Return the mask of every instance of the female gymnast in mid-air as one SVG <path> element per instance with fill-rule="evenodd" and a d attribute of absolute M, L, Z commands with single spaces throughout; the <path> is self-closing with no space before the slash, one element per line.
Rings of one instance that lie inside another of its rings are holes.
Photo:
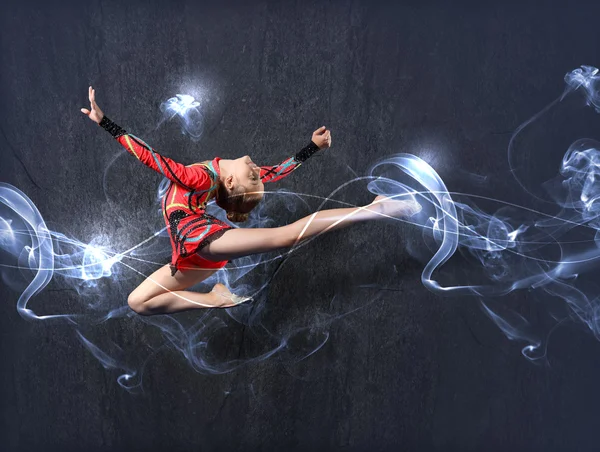
<path fill-rule="evenodd" d="M 171 181 L 161 202 L 163 215 L 169 232 L 172 248 L 172 262 L 157 270 L 138 286 L 128 297 L 128 304 L 136 312 L 143 315 L 172 313 L 198 308 L 231 307 L 251 299 L 233 294 L 220 282 L 208 294 L 185 290 L 209 277 L 232 259 L 291 247 L 322 232 L 341 228 L 356 222 L 392 217 L 410 216 L 420 210 L 420 205 L 413 200 L 398 201 L 379 195 L 371 204 L 361 207 L 323 210 L 284 226 L 272 228 L 236 228 L 206 213 L 207 202 L 212 199 L 227 212 L 227 219 L 234 222 L 243 222 L 248 218 L 249 212 L 261 201 L 264 191 L 264 183 L 280 180 L 291 173 L 316 152 L 331 146 L 331 133 L 323 126 L 314 132 L 310 143 L 295 155 L 274 166 L 257 166 L 248 155 L 232 160 L 218 158 L 185 166 L 159 154 L 141 139 L 128 133 L 105 116 L 96 103 L 94 89 L 89 86 L 90 110 L 82 108 L 82 112 L 106 130 L 130 153 L 143 163 L 165 176 Z"/>

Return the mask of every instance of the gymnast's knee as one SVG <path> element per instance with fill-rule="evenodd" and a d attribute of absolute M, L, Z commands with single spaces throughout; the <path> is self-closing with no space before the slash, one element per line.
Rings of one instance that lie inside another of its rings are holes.
<path fill-rule="evenodd" d="M 128 297 L 128 304 L 131 309 L 137 313 L 143 315 L 147 313 L 147 309 L 144 305 L 145 301 L 148 301 L 145 298 L 138 295 L 134 292 L 130 293 Z"/>
<path fill-rule="evenodd" d="M 273 238 L 278 242 L 278 247 L 285 248 L 291 248 L 295 243 L 298 235 L 297 230 L 292 224 L 287 225 L 276 228 L 277 232 Z"/>

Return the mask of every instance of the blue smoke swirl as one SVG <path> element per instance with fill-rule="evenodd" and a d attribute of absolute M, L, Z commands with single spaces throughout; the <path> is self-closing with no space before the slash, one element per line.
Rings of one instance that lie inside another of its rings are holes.
<path fill-rule="evenodd" d="M 198 141 L 202 137 L 204 124 L 204 110 L 200 100 L 196 100 L 193 96 L 186 94 L 177 94 L 176 96 L 168 99 L 160 105 L 160 109 L 163 114 L 162 121 L 168 121 L 174 118 L 178 118 L 180 122 L 182 134 L 184 134 L 194 141 Z"/>
<path fill-rule="evenodd" d="M 377 162 L 369 171 L 372 176 L 380 166 L 393 166 L 409 176 L 418 184 L 411 186 L 387 179 L 370 182 L 370 188 L 374 193 L 401 196 L 410 190 L 420 203 L 430 207 L 413 219 L 435 241 L 437 248 L 422 272 L 422 283 L 430 290 L 441 295 L 471 295 L 481 297 L 499 297 L 519 289 L 542 290 L 567 302 L 573 316 L 585 323 L 596 337 L 600 339 L 600 293 L 593 283 L 593 272 L 600 259 L 600 143 L 590 139 L 581 139 L 574 142 L 565 153 L 559 168 L 560 176 L 546 186 L 560 210 L 555 216 L 536 212 L 541 217 L 521 224 L 515 221 L 518 216 L 504 206 L 491 216 L 473 206 L 455 201 L 443 181 L 431 166 L 415 155 L 401 154 Z M 523 349 L 523 354 L 530 359 L 539 359 L 546 351 L 539 349 L 544 341 L 532 333 L 530 323 L 520 314 L 510 311 L 500 316 L 482 301 L 483 310 L 509 338 L 529 342 Z M 486 284 L 454 284 L 442 285 L 434 276 L 456 252 L 459 247 L 477 260 L 487 277 Z M 565 75 L 567 87 L 558 102 L 575 91 L 582 92 L 588 105 L 600 113 L 600 77 L 595 67 L 583 66 Z M 576 229 L 588 238 L 576 242 L 560 239 Z M 524 124 L 530 125 L 549 109 L 547 108 Z M 514 135 L 513 139 L 526 128 L 521 126 Z M 588 274 L 591 280 L 584 280 L 583 274 Z M 526 208 L 512 206 L 513 211 Z M 399 190 L 389 189 L 395 184 Z"/>
<path fill-rule="evenodd" d="M 297 363 L 314 354 L 328 341 L 330 324 L 354 311 L 336 315 L 317 315 L 308 325 L 297 325 L 284 332 L 274 332 L 263 324 L 267 287 L 278 272 L 268 266 L 283 263 L 290 253 L 316 239 L 305 240 L 285 254 L 251 256 L 235 260 L 235 266 L 211 275 L 197 290 L 221 281 L 235 292 L 253 296 L 255 303 L 226 310 L 227 316 L 218 315 L 217 310 L 201 310 L 190 325 L 175 316 L 138 317 L 125 305 L 123 293 L 112 297 L 104 294 L 103 280 L 118 288 L 126 272 L 148 276 L 135 268 L 136 264 L 164 265 L 152 260 L 153 256 L 168 250 L 166 227 L 132 247 L 123 246 L 124 251 L 114 251 L 115 241 L 102 236 L 86 243 L 49 230 L 39 210 L 23 192 L 10 184 L 0 183 L 0 265 L 3 282 L 19 294 L 17 310 L 25 320 L 65 322 L 73 326 L 76 336 L 104 368 L 120 370 L 117 382 L 128 391 L 141 391 L 144 366 L 164 348 L 177 350 L 197 372 L 220 374 L 276 356 L 287 363 Z M 532 360 L 544 359 L 549 333 L 543 333 L 523 315 L 493 301 L 516 290 L 527 290 L 564 301 L 569 310 L 551 314 L 557 326 L 569 318 L 582 322 L 600 340 L 600 289 L 594 279 L 594 271 L 600 259 L 600 143 L 590 139 L 578 139 L 570 145 L 558 165 L 558 175 L 543 186 L 556 212 L 548 213 L 473 194 L 451 192 L 437 172 L 425 160 L 408 153 L 391 155 L 373 164 L 365 177 L 358 177 L 337 188 L 322 202 L 332 201 L 335 193 L 353 183 L 369 179 L 368 188 L 371 193 L 417 200 L 423 209 L 408 221 L 422 230 L 423 242 L 431 254 L 425 258 L 421 279 L 427 289 L 444 296 L 471 295 L 480 300 L 483 311 L 509 339 L 524 342 L 523 355 Z M 550 202 L 529 190 L 529 182 L 520 177 L 515 164 L 518 156 L 517 137 L 555 107 L 576 93 L 582 94 L 586 103 L 600 113 L 600 79 L 597 68 L 583 66 L 565 75 L 566 89 L 559 98 L 518 128 L 510 141 L 508 158 L 515 181 L 534 199 Z M 127 350 L 110 340 L 93 339 L 101 324 L 124 318 L 153 326 L 161 334 L 144 357 L 131 345 Z M 262 340 L 267 345 L 251 357 L 219 357 L 211 341 L 221 330 L 230 328 L 232 324 L 246 325 L 263 333 Z M 31 307 L 32 299 L 46 289 L 55 275 L 79 295 L 81 303 L 76 312 L 41 314 Z M 181 117 L 187 134 L 194 139 L 201 137 L 202 113 L 192 97 L 179 95 L 164 103 L 161 109 L 169 115 Z M 269 212 L 276 202 L 270 196 L 254 211 L 245 227 L 270 227 L 275 223 Z M 309 209 L 302 195 L 279 190 L 288 210 Z M 457 276 L 447 269 L 456 261 L 467 270 L 465 281 L 457 282 Z M 486 213 L 475 204 L 476 199 L 501 205 L 494 213 Z M 168 182 L 165 178 L 159 187 L 156 200 L 160 201 Z M 222 218 L 222 212 L 210 204 L 209 213 Z M 424 253 L 408 250 L 423 260 Z"/>

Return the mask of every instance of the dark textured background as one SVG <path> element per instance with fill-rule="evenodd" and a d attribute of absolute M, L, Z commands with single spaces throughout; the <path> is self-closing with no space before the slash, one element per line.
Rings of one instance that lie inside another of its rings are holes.
<path fill-rule="evenodd" d="M 2 2 L 0 18 L 0 153 L 0 179 L 21 188 L 36 204 L 51 228 L 85 241 L 101 233 L 114 237 L 114 249 L 122 249 L 147 237 L 163 219 L 148 219 L 160 177 L 131 158 L 121 158 L 108 176 L 108 201 L 102 190 L 103 168 L 122 149 L 81 114 L 90 83 L 96 88 L 98 104 L 108 116 L 170 157 L 186 163 L 215 156 L 234 158 L 247 153 L 263 165 L 276 163 L 301 147 L 322 123 L 332 129 L 334 146 L 280 184 L 280 188 L 324 196 L 384 154 L 433 150 L 433 163 L 451 190 L 472 192 L 527 205 L 528 201 L 516 185 L 508 182 L 506 148 L 511 131 L 561 93 L 564 74 L 582 64 L 600 65 L 599 6 L 561 2 L 542 6 L 487 1 L 463 5 L 357 1 L 307 2 L 43 2 Z M 520 355 L 521 344 L 508 341 L 482 312 L 475 299 L 441 298 L 425 290 L 419 279 L 422 264 L 403 253 L 405 241 L 418 245 L 418 236 L 389 224 L 363 224 L 320 238 L 284 266 L 271 286 L 269 297 L 277 307 L 269 321 L 286 323 L 327 309 L 334 294 L 345 294 L 337 313 L 349 311 L 378 296 L 376 302 L 331 324 L 329 341 L 317 354 L 291 367 L 274 359 L 217 377 L 196 374 L 178 354 L 165 352 L 155 357 L 146 370 L 143 395 L 130 395 L 82 346 L 69 327 L 26 322 L 15 311 L 16 294 L 1 286 L 1 449 L 9 451 L 176 450 L 470 450 L 597 450 L 600 345 L 581 325 L 567 324 L 553 334 L 548 350 L 549 366 L 534 366 Z M 175 122 L 154 130 L 160 116 L 159 103 L 200 80 L 214 96 L 202 141 L 196 144 L 181 135 Z M 73 310 L 78 296 L 46 291 L 31 301 L 37 312 Z M 396 286 L 400 291 L 351 293 L 352 284 L 375 281 Z M 536 316 L 541 309 L 527 292 L 506 298 Z M 142 279 L 133 273 L 116 288 L 118 306 Z M 373 199 L 363 186 L 346 193 L 346 198 L 360 205 Z M 489 176 L 490 183 L 475 185 L 466 172 Z M 288 211 L 281 224 L 299 217 Z M 227 348 L 226 332 L 218 337 Z"/>

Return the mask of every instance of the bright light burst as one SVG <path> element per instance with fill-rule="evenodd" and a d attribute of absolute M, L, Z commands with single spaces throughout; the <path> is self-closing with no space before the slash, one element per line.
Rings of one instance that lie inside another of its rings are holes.
<path fill-rule="evenodd" d="M 409 221 L 421 228 L 425 244 L 432 249 L 420 277 L 426 288 L 442 295 L 473 295 L 481 300 L 483 310 L 509 339 L 525 342 L 521 353 L 533 361 L 546 356 L 544 335 L 522 315 L 494 302 L 499 297 L 523 288 L 564 300 L 569 309 L 564 317 L 556 317 L 557 325 L 569 317 L 581 321 L 600 339 L 600 289 L 593 272 L 600 260 L 600 144 L 590 139 L 579 139 L 567 149 L 561 162 L 557 162 L 559 175 L 547 185 L 554 200 L 556 214 L 547 214 L 496 199 L 485 199 L 501 205 L 495 213 L 486 213 L 475 205 L 479 195 L 450 192 L 434 168 L 420 157 L 407 153 L 390 155 L 374 163 L 366 176 L 345 182 L 333 194 L 352 183 L 369 180 L 368 188 L 372 193 L 415 200 L 424 208 Z M 82 298 L 93 292 L 104 279 L 117 285 L 126 271 L 139 272 L 125 261 L 164 265 L 145 258 L 167 250 L 166 240 L 156 249 L 156 238 L 166 237 L 164 228 L 129 249 L 117 252 L 95 240 L 85 243 L 48 229 L 41 214 L 31 200 L 15 186 L 0 182 L 0 249 L 8 258 L 3 260 L 2 280 L 19 293 L 17 311 L 27 320 L 66 321 L 74 325 L 79 339 L 104 367 L 123 371 L 117 382 L 131 391 L 141 387 L 142 372 L 127 358 L 125 350 L 113 342 L 101 347 L 80 330 L 110 319 L 130 316 L 159 328 L 166 345 L 178 350 L 198 372 L 224 373 L 246 364 L 286 354 L 293 363 L 312 355 L 328 340 L 327 326 L 341 315 L 278 335 L 262 327 L 273 341 L 271 347 L 251 359 L 215 360 L 208 345 L 211 335 L 227 325 L 210 310 L 205 310 L 193 326 L 185 326 L 172 316 L 141 317 L 133 315 L 122 298 L 114 305 L 99 292 L 91 306 L 101 317 L 94 317 L 88 312 L 38 315 L 27 304 L 42 291 L 56 274 L 75 287 Z M 234 321 L 259 326 L 265 291 L 269 283 L 256 272 L 254 280 L 241 282 L 257 266 L 284 260 L 290 251 L 267 260 L 263 254 L 236 259 L 236 266 L 216 273 L 202 284 L 210 285 L 219 280 L 256 299 L 259 292 L 264 296 L 253 306 L 240 306 L 227 312 Z M 186 94 L 178 94 L 160 105 L 167 118 L 180 117 L 184 133 L 195 139 L 201 138 L 203 123 L 202 100 Z M 598 68 L 583 66 L 565 75 L 567 86 L 559 101 L 576 92 L 583 93 L 588 104 L 600 112 L 600 79 Z M 478 281 L 458 281 L 451 273 L 444 274 L 444 266 L 458 251 L 472 264 L 467 275 L 477 275 Z M 265 214 L 273 198 L 267 197 L 252 214 L 248 227 L 270 227 L 274 221 Z M 291 212 L 296 210 L 294 203 L 303 195 L 279 190 Z M 517 129 L 515 137 L 558 103 L 554 102 Z M 165 191 L 168 181 L 164 178 L 158 190 L 157 202 Z M 209 213 L 219 217 L 223 214 L 217 208 Z M 514 153 L 514 135 L 508 150 Z M 300 243 L 299 247 L 312 243 L 313 238 Z M 577 231 L 579 239 L 573 240 L 572 231 Z M 530 220 L 522 220 L 524 212 L 530 216 Z M 330 195 L 323 203 L 334 200 Z"/>

